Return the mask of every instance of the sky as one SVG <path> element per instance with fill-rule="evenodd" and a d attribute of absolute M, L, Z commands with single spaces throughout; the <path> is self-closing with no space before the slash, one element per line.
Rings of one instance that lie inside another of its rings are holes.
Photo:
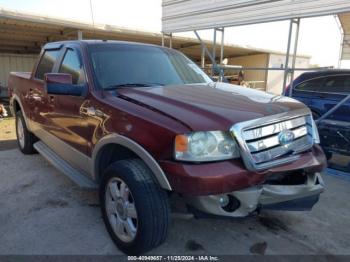
<path fill-rule="evenodd" d="M 91 0 L 93 9 L 93 16 L 95 24 L 106 24 L 113 25 L 135 29 L 157 32 L 161 32 L 161 0 Z M 326 16 L 324 17 L 301 19 L 298 49 L 298 53 L 312 56 L 311 63 L 321 66 L 338 66 L 338 60 L 339 56 L 341 35 L 334 16 Z M 289 23 L 288 21 L 277 22 L 229 28 L 225 29 L 225 43 L 268 49 L 284 52 L 286 51 Z M 92 24 L 92 18 L 90 6 L 90 0 L 62 0 L 58 1 L 42 0 L 0 0 L 0 8 L 29 12 L 41 15 L 87 22 Z M 205 30 L 199 32 L 204 39 L 211 39 L 214 32 Z M 175 34 L 184 36 L 195 37 L 192 31 L 187 33 Z M 345 62 L 342 66 L 349 67 Z"/>

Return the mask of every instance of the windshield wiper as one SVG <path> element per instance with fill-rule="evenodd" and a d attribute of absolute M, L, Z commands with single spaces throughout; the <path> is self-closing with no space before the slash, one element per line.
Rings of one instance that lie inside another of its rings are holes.
<path fill-rule="evenodd" d="M 164 84 L 156 83 L 123 83 L 125 84 L 121 84 L 111 85 L 102 89 L 107 90 L 113 90 L 117 89 L 121 87 L 143 87 L 160 86 L 164 86 Z"/>

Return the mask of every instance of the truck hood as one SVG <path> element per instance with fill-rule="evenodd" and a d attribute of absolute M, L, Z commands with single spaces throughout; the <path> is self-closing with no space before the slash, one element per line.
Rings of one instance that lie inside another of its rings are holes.
<path fill-rule="evenodd" d="M 302 103 L 290 98 L 239 86 L 223 83 L 212 83 L 208 84 L 195 84 L 149 87 L 127 88 L 122 88 L 117 91 L 119 97 L 145 106 L 168 116 L 179 121 L 194 131 L 223 130 L 227 130 L 234 124 L 240 122 L 263 117 L 297 109 L 305 107 Z"/>

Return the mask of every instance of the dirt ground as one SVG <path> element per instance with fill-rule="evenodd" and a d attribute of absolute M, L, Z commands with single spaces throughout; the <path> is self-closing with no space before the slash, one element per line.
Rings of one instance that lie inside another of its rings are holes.
<path fill-rule="evenodd" d="M 16 138 L 15 123 L 15 119 L 13 118 L 7 118 L 3 119 L 0 119 L 0 150 L 6 150 L 14 148 L 17 146 Z"/>
<path fill-rule="evenodd" d="M 9 254 L 32 254 L 61 255 L 120 254 L 105 230 L 101 216 L 96 192 L 83 190 L 75 185 L 71 181 L 50 165 L 39 155 L 26 156 L 20 153 L 14 139 L 13 119 L 0 121 L 0 255 Z M 349 244 L 350 240 L 350 209 L 349 192 L 350 182 L 324 174 L 327 189 L 321 196 L 320 201 L 311 212 L 280 212 L 264 211 L 261 215 L 242 219 L 195 219 L 188 216 L 180 216 L 173 214 L 168 238 L 164 244 L 151 252 L 151 254 L 211 254 L 215 255 L 230 254 L 350 254 Z"/>

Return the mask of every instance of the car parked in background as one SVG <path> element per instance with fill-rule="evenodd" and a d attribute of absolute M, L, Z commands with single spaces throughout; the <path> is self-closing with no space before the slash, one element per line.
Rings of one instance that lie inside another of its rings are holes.
<path fill-rule="evenodd" d="M 343 99 L 350 94 L 350 70 L 326 70 L 324 71 L 307 72 L 302 74 L 293 81 L 292 97 L 306 104 L 311 110 L 315 119 L 317 119 L 335 106 Z M 328 158 L 332 157 L 332 153 L 338 153 L 346 155 L 350 155 L 350 100 L 348 100 L 333 113 L 320 122 L 318 126 L 320 132 L 321 144 Z M 290 85 L 286 89 L 284 94 L 288 96 L 290 92 Z"/>

